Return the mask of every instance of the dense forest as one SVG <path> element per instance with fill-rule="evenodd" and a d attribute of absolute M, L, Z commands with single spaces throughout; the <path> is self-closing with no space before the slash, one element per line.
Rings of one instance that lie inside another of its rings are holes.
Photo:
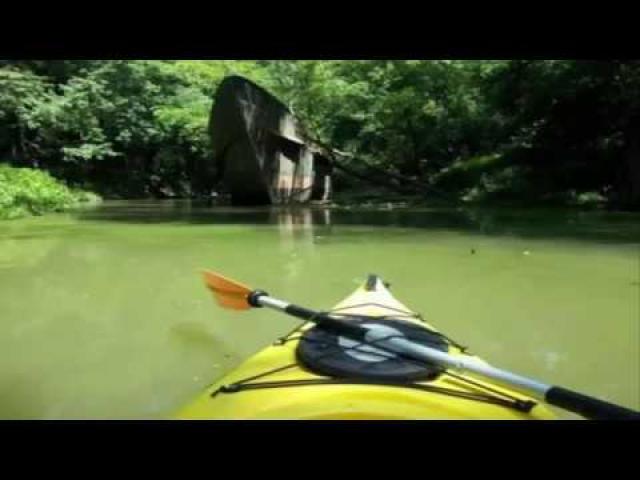
<path fill-rule="evenodd" d="M 5 164 L 5 175 L 0 177 L 0 190 L 19 176 L 6 174 L 12 166 L 44 170 L 73 189 L 95 192 L 107 198 L 192 197 L 208 194 L 199 188 L 199 164 L 212 161 L 208 122 L 215 90 L 226 75 L 239 74 L 251 79 L 283 100 L 304 123 L 315 140 L 336 150 L 336 160 L 348 170 L 378 174 L 380 181 L 394 179 L 410 193 L 427 201 L 437 198 L 457 201 L 577 204 L 605 204 L 613 208 L 640 209 L 640 61 L 574 61 L 570 60 L 456 61 L 373 60 L 359 61 L 88 61 L 0 61 L 0 164 Z M 338 193 L 353 190 L 356 180 L 340 171 L 336 172 Z"/>

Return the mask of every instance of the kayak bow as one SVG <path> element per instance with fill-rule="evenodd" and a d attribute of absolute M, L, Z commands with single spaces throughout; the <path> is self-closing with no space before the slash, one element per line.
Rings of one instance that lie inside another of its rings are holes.
<path fill-rule="evenodd" d="M 205 280 L 222 306 L 238 310 L 266 306 L 306 320 L 304 324 L 255 355 L 211 386 L 193 402 L 180 411 L 176 417 L 184 419 L 505 419 L 553 419 L 558 417 L 540 400 L 549 401 L 548 394 L 552 391 L 551 403 L 576 412 L 574 399 L 583 400 L 587 403 L 579 413 L 592 418 L 605 418 L 602 409 L 607 406 L 610 418 L 626 418 L 634 416 L 635 412 L 557 387 L 553 387 L 491 366 L 427 323 L 395 298 L 379 277 L 371 275 L 366 283 L 328 312 L 317 312 L 282 301 L 217 274 L 205 272 Z"/>

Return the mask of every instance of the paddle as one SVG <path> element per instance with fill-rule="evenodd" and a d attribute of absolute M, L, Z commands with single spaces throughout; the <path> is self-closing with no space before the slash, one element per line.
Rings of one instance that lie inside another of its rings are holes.
<path fill-rule="evenodd" d="M 452 369 L 478 375 L 516 388 L 526 394 L 589 419 L 607 420 L 614 419 L 640 419 L 640 413 L 632 410 L 557 386 L 552 386 L 505 370 L 499 369 L 470 357 L 450 354 L 418 344 L 402 337 L 398 337 L 396 331 L 379 325 L 374 329 L 365 327 L 331 314 L 318 312 L 271 297 L 264 291 L 256 290 L 214 272 L 206 271 L 204 275 L 206 284 L 222 307 L 237 310 L 246 310 L 256 307 L 266 307 L 280 311 L 304 320 L 310 321 L 323 328 L 361 342 L 375 342 L 376 347 L 417 360 L 434 363 Z"/>

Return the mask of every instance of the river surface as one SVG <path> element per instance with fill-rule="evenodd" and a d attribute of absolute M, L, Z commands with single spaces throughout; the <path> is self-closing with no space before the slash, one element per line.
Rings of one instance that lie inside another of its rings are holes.
<path fill-rule="evenodd" d="M 145 202 L 108 202 L 94 210 L 0 222 L 0 418 L 74 419 L 97 418 L 166 418 L 215 379 L 295 325 L 290 318 L 263 310 L 237 314 L 219 309 L 202 283 L 200 269 L 211 268 L 288 300 L 314 308 L 327 309 L 358 286 L 372 272 L 390 282 L 397 297 L 437 327 L 495 365 L 640 409 L 640 215 L 594 211 L 483 209 L 345 210 L 206 207 L 183 201 Z"/>

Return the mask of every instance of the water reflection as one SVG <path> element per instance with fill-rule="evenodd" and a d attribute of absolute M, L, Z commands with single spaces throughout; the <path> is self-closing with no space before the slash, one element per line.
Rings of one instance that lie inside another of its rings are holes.
<path fill-rule="evenodd" d="M 286 209 L 274 209 L 270 211 L 270 223 L 277 225 L 283 245 L 286 245 L 294 242 L 313 246 L 318 232 L 322 232 L 326 235 L 329 227 L 331 226 L 331 211 L 327 209 L 295 208 L 290 208 Z"/>
<path fill-rule="evenodd" d="M 94 209 L 77 212 L 77 217 L 82 220 L 132 223 L 138 224 L 173 223 L 222 225 L 228 224 L 257 225 L 278 225 L 284 235 L 310 237 L 315 227 L 328 234 L 332 225 L 414 228 L 423 229 L 456 231 L 464 233 L 497 236 L 512 236 L 526 238 L 561 238 L 612 243 L 640 243 L 640 214 L 623 212 L 587 211 L 568 209 L 465 208 L 457 207 L 379 209 L 312 207 L 278 207 L 238 208 L 226 206 L 210 206 L 202 202 L 183 200 L 164 200 L 160 201 L 110 201 Z"/>

